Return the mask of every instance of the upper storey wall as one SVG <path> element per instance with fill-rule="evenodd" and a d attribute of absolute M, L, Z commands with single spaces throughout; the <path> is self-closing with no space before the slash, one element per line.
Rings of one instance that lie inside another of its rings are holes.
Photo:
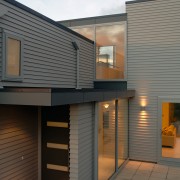
<path fill-rule="evenodd" d="M 7 9 L 7 12 L 4 16 L 0 17 L 0 78 L 2 81 L 2 72 L 4 57 L 2 47 L 5 49 L 5 46 L 3 40 L 3 35 L 6 33 L 14 35 L 19 37 L 23 39 L 23 78 L 22 82 L 1 81 L 2 86 L 31 87 L 45 87 L 68 88 L 75 88 L 77 79 L 77 60 L 76 51 L 73 46 L 71 42 L 75 40 L 79 42 L 80 46 L 80 51 L 79 74 L 80 78 L 79 83 L 80 88 L 93 88 L 94 72 L 94 46 L 93 42 L 87 39 L 82 37 L 69 29 L 61 25 L 20 4 L 15 1 L 4 0 L 0 0 L 0 6 Z"/>

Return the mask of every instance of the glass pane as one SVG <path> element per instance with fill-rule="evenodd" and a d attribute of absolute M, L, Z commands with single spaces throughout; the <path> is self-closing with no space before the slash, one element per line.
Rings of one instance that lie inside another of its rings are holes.
<path fill-rule="evenodd" d="M 77 28 L 73 28 L 71 29 L 82 35 L 93 41 L 94 41 L 94 27 L 92 26 L 93 27 L 89 27 Z"/>
<path fill-rule="evenodd" d="M 166 103 L 162 103 L 162 157 L 176 158 L 180 158 L 180 118 L 180 103 L 174 103 L 164 102 Z"/>
<path fill-rule="evenodd" d="M 120 167 L 123 163 L 128 157 L 128 100 L 126 99 L 119 99 L 118 102 L 118 166 Z"/>
<path fill-rule="evenodd" d="M 125 24 L 116 24 L 114 25 L 97 26 L 96 29 L 96 63 L 96 78 L 99 79 L 123 79 L 124 77 L 124 70 L 125 63 L 124 65 L 125 45 Z M 103 61 L 99 61 L 102 60 L 103 58 Z"/>
<path fill-rule="evenodd" d="M 21 42 L 17 40 L 10 38 L 8 38 L 7 43 L 7 65 L 6 74 L 10 76 L 20 76 L 20 63 L 21 47 Z"/>
<path fill-rule="evenodd" d="M 98 137 L 98 179 L 101 180 L 107 180 L 115 171 L 115 102 L 113 101 L 107 101 L 109 102 L 105 102 L 99 103 L 99 112 Z"/>
<path fill-rule="evenodd" d="M 98 50 L 98 54 L 99 54 L 97 58 L 98 63 L 103 63 L 105 66 L 113 68 L 113 67 L 115 63 L 114 46 L 104 46 L 100 47 L 99 45 Z"/>

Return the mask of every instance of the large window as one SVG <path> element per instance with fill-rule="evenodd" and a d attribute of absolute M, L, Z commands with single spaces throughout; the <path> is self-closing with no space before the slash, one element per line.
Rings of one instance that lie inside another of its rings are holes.
<path fill-rule="evenodd" d="M 119 99 L 118 102 L 118 134 L 118 167 L 120 167 L 128 157 L 128 103 L 127 99 Z"/>
<path fill-rule="evenodd" d="M 126 25 L 125 21 L 120 23 L 104 24 L 87 26 L 87 27 L 78 27 L 71 28 L 75 31 L 92 40 L 96 42 L 96 79 L 99 80 L 114 80 L 127 78 L 125 74 L 126 72 L 125 58 L 126 36 Z"/>
<path fill-rule="evenodd" d="M 88 39 L 92 39 L 90 40 L 94 41 L 94 27 L 93 26 L 89 26 L 87 27 L 73 28 L 73 30 L 82 35 L 88 38 Z"/>
<path fill-rule="evenodd" d="M 128 100 L 126 99 L 119 99 L 115 101 L 115 100 L 103 102 L 99 103 L 98 110 L 98 165 L 98 179 L 101 180 L 105 180 L 109 179 L 122 164 L 127 160 L 128 156 Z"/>
<path fill-rule="evenodd" d="M 124 79 L 125 77 L 125 61 L 124 63 L 125 57 L 125 24 L 112 24 L 110 25 L 97 26 L 96 29 L 96 50 L 97 48 L 96 57 L 96 79 Z M 108 60 L 106 61 L 99 61 L 101 60 L 103 56 Z"/>
<path fill-rule="evenodd" d="M 16 36 L 6 33 L 5 32 L 5 36 L 4 41 L 5 39 L 4 48 L 4 64 L 3 71 L 4 69 L 3 76 L 3 80 L 7 80 L 16 81 L 22 80 L 22 52 L 23 40 L 20 38 Z"/>
<path fill-rule="evenodd" d="M 180 159 L 180 103 L 163 102 L 162 105 L 162 137 L 161 135 L 162 141 L 162 157 L 171 158 L 176 158 Z"/>
<path fill-rule="evenodd" d="M 99 116 L 98 131 L 98 179 L 101 180 L 107 180 L 115 171 L 115 102 L 113 101 L 107 101 L 109 102 L 105 102 L 99 103 L 99 111 L 98 118 Z"/>

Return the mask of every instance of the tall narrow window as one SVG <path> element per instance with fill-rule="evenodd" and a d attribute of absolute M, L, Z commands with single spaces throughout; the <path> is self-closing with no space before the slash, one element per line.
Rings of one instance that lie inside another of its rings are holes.
<path fill-rule="evenodd" d="M 7 60 L 6 70 L 6 74 L 9 76 L 20 76 L 20 70 L 21 54 L 21 41 L 15 39 L 9 38 L 7 40 L 7 57 L 6 62 Z"/>
<path fill-rule="evenodd" d="M 22 38 L 20 38 L 16 36 L 6 33 L 5 32 L 5 36 L 4 41 L 5 39 L 4 48 L 5 49 L 4 52 L 5 56 L 4 57 L 4 67 L 3 80 L 17 81 L 22 80 L 22 52 L 23 42 Z"/>
<path fill-rule="evenodd" d="M 125 23 L 122 23 L 118 24 L 100 25 L 96 26 L 96 79 L 107 79 L 111 80 L 116 79 L 124 79 L 125 77 L 125 29 L 126 31 Z"/>
<path fill-rule="evenodd" d="M 115 101 L 108 101 L 106 102 L 100 102 L 99 105 L 99 110 L 98 115 L 99 119 L 98 124 L 98 179 L 101 180 L 106 180 L 110 178 L 115 171 Z"/>

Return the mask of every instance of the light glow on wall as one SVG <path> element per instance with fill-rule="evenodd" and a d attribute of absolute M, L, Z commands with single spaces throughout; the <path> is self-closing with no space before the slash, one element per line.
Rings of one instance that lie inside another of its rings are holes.
<path fill-rule="evenodd" d="M 146 121 L 148 117 L 147 108 L 147 97 L 145 96 L 141 96 L 140 99 L 140 107 L 139 120 L 142 121 Z"/>

